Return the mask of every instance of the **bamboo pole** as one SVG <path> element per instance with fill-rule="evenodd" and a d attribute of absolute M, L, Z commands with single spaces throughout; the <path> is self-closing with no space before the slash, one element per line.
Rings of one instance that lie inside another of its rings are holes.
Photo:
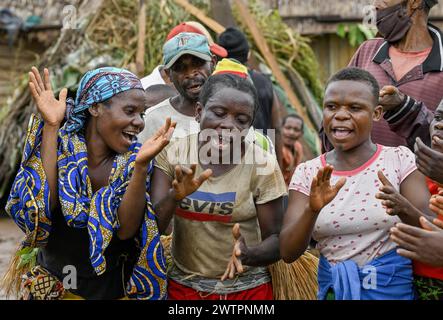
<path fill-rule="evenodd" d="M 184 9 L 197 18 L 212 30 L 216 33 L 219 34 L 225 31 L 226 28 L 219 23 L 213 19 L 209 18 L 205 13 L 198 8 L 189 3 L 187 0 L 175 0 L 176 3 L 184 8 Z"/>
<path fill-rule="evenodd" d="M 284 74 L 281 70 L 275 57 L 269 48 L 265 39 L 261 33 L 257 24 L 242 0 L 234 0 L 244 21 L 250 30 L 256 44 L 267 63 L 271 69 L 274 76 L 285 92 L 290 102 L 295 108 L 300 115 L 304 118 L 307 124 L 312 130 L 317 131 L 314 125 L 302 105 L 300 101 L 293 91 L 292 87 Z"/>
<path fill-rule="evenodd" d="M 138 76 L 140 77 L 144 75 L 145 57 L 145 48 L 146 26 L 146 4 L 145 0 L 139 0 L 139 7 L 140 9 L 138 18 L 138 37 L 136 57 L 136 71 Z"/>

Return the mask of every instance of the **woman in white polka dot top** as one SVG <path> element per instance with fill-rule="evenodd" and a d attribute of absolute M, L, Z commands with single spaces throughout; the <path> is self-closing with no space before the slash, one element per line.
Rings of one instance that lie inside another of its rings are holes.
<path fill-rule="evenodd" d="M 353 68 L 341 70 L 329 80 L 325 93 L 323 126 L 328 139 L 335 146 L 333 150 L 298 166 L 291 180 L 289 204 L 280 236 L 280 248 L 282 257 L 287 263 L 295 260 L 305 251 L 312 236 L 321 254 L 319 269 L 319 299 L 414 299 L 411 260 L 399 256 L 396 252 L 397 245 L 389 238 L 389 231 L 399 221 L 417 226 L 421 212 L 408 208 L 392 208 L 393 204 L 389 199 L 399 193 L 418 209 L 427 214 L 432 214 L 428 208 L 430 195 L 423 176 L 416 168 L 414 154 L 405 147 L 390 147 L 374 144 L 371 139 L 372 122 L 381 119 L 382 107 L 378 105 L 379 87 L 373 76 L 364 70 Z"/>

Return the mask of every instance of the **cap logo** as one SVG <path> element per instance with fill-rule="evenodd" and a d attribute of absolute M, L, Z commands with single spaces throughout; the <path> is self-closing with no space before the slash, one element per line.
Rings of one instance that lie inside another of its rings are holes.
<path fill-rule="evenodd" d="M 190 39 L 189 37 L 183 37 L 179 39 L 179 41 L 178 46 L 181 47 L 186 46 L 188 43 Z"/>

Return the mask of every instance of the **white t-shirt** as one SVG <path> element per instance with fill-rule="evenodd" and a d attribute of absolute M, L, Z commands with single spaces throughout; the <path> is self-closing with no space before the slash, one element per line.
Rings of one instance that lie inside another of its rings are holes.
<path fill-rule="evenodd" d="M 360 267 L 377 257 L 386 253 L 398 246 L 389 239 L 389 230 L 401 220 L 396 216 L 389 216 L 381 204 L 381 200 L 375 199 L 375 194 L 379 192 L 380 184 L 377 173 L 380 169 L 398 191 L 402 182 L 407 176 L 416 170 L 415 158 L 413 153 L 406 147 L 387 147 L 378 145 L 376 153 L 363 166 L 351 171 L 334 171 L 330 182 L 334 184 L 342 177 L 346 177 L 346 182 L 333 201 L 322 209 L 314 226 L 313 237 L 317 242 L 317 247 L 322 255 L 332 264 L 348 260 L 354 260 Z M 320 168 L 326 165 L 325 154 L 310 161 L 300 164 L 296 169 L 288 189 L 297 191 L 309 196 L 312 180 Z"/>
<path fill-rule="evenodd" d="M 171 117 L 171 120 L 177 122 L 176 127 L 174 131 L 173 138 L 181 138 L 193 133 L 197 133 L 200 131 L 199 124 L 195 119 L 195 117 L 185 115 L 177 111 L 170 103 L 170 99 L 167 99 L 148 109 L 145 115 L 145 129 L 139 134 L 138 139 L 140 143 L 143 143 L 158 131 L 165 123 L 166 117 Z"/>
<path fill-rule="evenodd" d="M 153 85 L 160 84 L 166 84 L 161 75 L 159 68 L 163 66 L 160 66 L 162 65 L 158 66 L 152 71 L 152 73 L 145 77 L 141 79 L 141 84 L 142 82 L 143 89 L 147 89 L 149 87 Z"/>

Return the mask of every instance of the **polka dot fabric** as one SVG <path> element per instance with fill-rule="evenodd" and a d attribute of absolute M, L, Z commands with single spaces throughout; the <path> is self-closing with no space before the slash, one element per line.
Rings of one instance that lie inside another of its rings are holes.
<path fill-rule="evenodd" d="M 314 229 L 313 237 L 317 242 L 317 249 L 333 264 L 347 260 L 352 260 L 361 266 L 396 247 L 396 244 L 389 240 L 389 229 L 401 220 L 395 216 L 389 216 L 382 207 L 381 200 L 375 199 L 375 194 L 379 192 L 381 184 L 376 173 L 381 170 L 396 189 L 400 190 L 400 185 L 407 176 L 416 170 L 414 154 L 407 147 L 388 147 L 377 145 L 377 150 L 373 157 L 357 169 L 350 171 L 334 171 L 331 179 L 333 185 L 342 177 L 346 177 L 347 181 L 334 200 L 321 210 Z M 317 158 L 299 165 L 293 175 L 289 188 L 309 196 L 311 183 L 319 168 L 326 165 L 325 154 Z"/>

